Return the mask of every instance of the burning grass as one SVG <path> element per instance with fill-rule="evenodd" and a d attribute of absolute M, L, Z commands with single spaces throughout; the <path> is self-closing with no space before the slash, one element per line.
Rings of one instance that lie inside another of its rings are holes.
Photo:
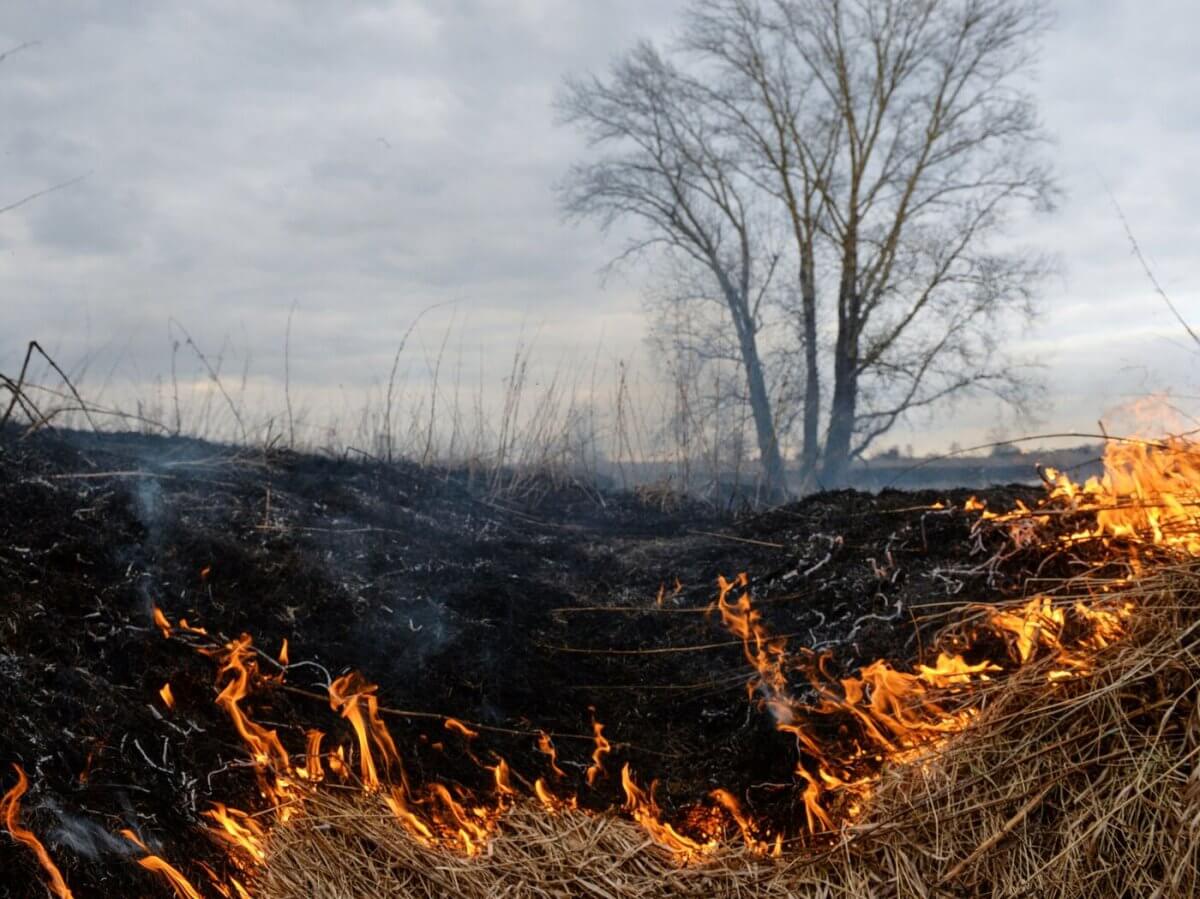
<path fill-rule="evenodd" d="M 1025 602 L 983 609 L 943 629 L 924 663 L 909 673 L 879 659 L 848 678 L 832 675 L 822 654 L 789 651 L 786 640 L 771 634 L 751 600 L 746 577 L 722 582 L 715 606 L 724 625 L 741 640 L 750 667 L 749 696 L 794 738 L 799 755 L 793 776 L 807 816 L 807 834 L 785 834 L 801 851 L 774 867 L 763 858 L 782 855 L 785 832 L 754 820 L 724 788 L 712 793 L 743 835 L 744 847 L 730 850 L 717 809 L 691 808 L 688 828 L 666 821 L 653 795 L 622 768 L 626 811 L 652 844 L 601 816 L 597 825 L 575 809 L 510 801 L 517 795 L 497 768 L 498 801 L 470 813 L 448 795 L 443 803 L 455 813 L 426 825 L 409 807 L 407 783 L 392 789 L 390 834 L 369 802 L 344 798 L 326 803 L 314 822 L 298 815 L 277 848 L 269 838 L 260 860 L 269 899 L 320 893 L 313 872 L 330 868 L 336 895 L 436 896 L 451 890 L 461 895 L 606 895 L 794 895 L 798 889 L 844 895 L 926 895 L 942 888 L 984 895 L 1108 896 L 1129 894 L 1190 895 L 1195 887 L 1200 800 L 1193 775 L 1200 731 L 1193 691 L 1200 678 L 1194 650 L 1196 566 L 1173 563 L 1196 555 L 1194 504 L 1198 485 L 1194 451 L 1186 444 L 1134 445 L 1111 448 L 1108 475 L 1080 487 L 1051 471 L 1047 504 L 983 518 L 1007 524 L 1015 544 L 1100 548 L 1079 578 L 1049 583 Z M 361 716 L 356 720 L 367 798 L 379 788 Z M 394 756 L 394 746 L 370 705 L 368 709 L 376 747 Z M 800 672 L 812 697 L 803 699 L 791 682 Z M 1082 529 L 1068 519 L 1082 512 L 1093 517 Z M 596 759 L 588 777 L 602 766 L 598 725 Z M 457 829 L 461 845 L 442 836 Z"/>
<path fill-rule="evenodd" d="M 674 897 L 919 897 L 940 895 L 1069 897 L 1192 896 L 1200 889 L 1200 717 L 1195 696 L 1200 679 L 1200 567 L 1165 567 L 1120 591 L 1122 599 L 1137 602 L 1122 638 L 1098 649 L 1069 677 L 1054 677 L 1054 656 L 1033 662 L 985 688 L 970 726 L 935 748 L 883 769 L 863 817 L 835 837 L 776 861 L 735 842 L 724 845 L 697 864 L 684 864 L 633 821 L 565 809 L 552 815 L 532 801 L 519 802 L 504 814 L 485 852 L 471 858 L 414 840 L 376 796 L 341 790 L 320 792 L 302 816 L 271 834 L 259 889 L 263 899 L 371 897 Z M 1076 585 L 1063 583 L 1055 596 L 1056 603 L 1093 602 L 1094 594 L 1071 596 Z"/>
<path fill-rule="evenodd" d="M 664 586 L 637 605 L 582 605 L 536 612 L 538 597 L 526 593 L 486 607 L 562 624 L 556 640 L 514 629 L 494 675 L 519 684 L 512 663 L 539 679 L 499 717 L 484 702 L 458 719 L 425 707 L 389 708 L 402 681 L 381 688 L 345 665 L 327 668 L 283 643 L 278 655 L 263 653 L 248 636 L 221 637 L 219 616 L 231 611 L 212 590 L 213 565 L 199 568 L 212 632 L 155 608 L 141 631 L 158 644 L 215 668 L 215 704 L 193 682 L 164 683 L 159 669 L 147 673 L 149 710 L 194 750 L 199 732 L 225 734 L 206 794 L 191 800 L 209 836 L 205 858 L 153 851 L 141 827 L 110 828 L 123 835 L 122 852 L 179 897 L 574 896 L 1025 896 L 1191 895 L 1196 888 L 1200 801 L 1194 775 L 1200 735 L 1196 706 L 1200 472 L 1194 446 L 1176 442 L 1110 445 L 1106 476 L 1079 486 L 1051 471 L 1045 499 L 992 511 L 975 499 L 956 510 L 939 502 L 896 509 L 918 517 L 867 558 L 877 599 L 903 579 L 897 552 L 930 559 L 929 523 L 974 520 L 957 568 L 927 567 L 932 580 L 971 576 L 992 587 L 1013 570 L 1022 575 L 1017 599 L 976 605 L 957 599 L 937 629 L 914 627 L 917 652 L 863 655 L 864 625 L 876 620 L 894 634 L 902 630 L 901 613 L 848 615 L 835 649 L 807 648 L 795 625 L 824 591 L 779 596 L 769 586 L 804 579 L 825 567 L 846 542 L 841 535 L 813 535 L 827 555 L 764 579 L 718 579 L 719 596 L 664 606 Z M 605 690 L 605 684 L 566 689 L 567 664 L 628 681 L 643 658 L 669 673 L 673 664 L 710 677 L 714 649 L 741 655 L 690 729 L 692 756 L 653 731 L 655 719 L 672 728 L 689 717 L 660 693 L 588 711 L 588 726 L 556 727 L 552 701 Z M 25 777 L 3 802 L 9 830 L 36 853 L 43 876 L 70 883 L 72 871 L 17 822 Z M 569 624 L 597 611 L 638 620 L 619 633 L 646 641 L 634 647 L 566 643 L 600 633 Z M 450 646 L 449 671 L 473 679 L 475 657 Z M 212 777 L 236 769 L 245 787 L 213 790 Z M 690 643 L 653 643 L 677 623 L 689 629 Z M 192 730 L 197 702 L 224 720 Z M 749 530 L 734 544 L 781 551 Z M 326 677 L 298 688 L 292 677 L 316 670 Z M 719 736 L 732 725 L 741 744 Z M 162 768 L 133 740 L 147 765 Z"/>

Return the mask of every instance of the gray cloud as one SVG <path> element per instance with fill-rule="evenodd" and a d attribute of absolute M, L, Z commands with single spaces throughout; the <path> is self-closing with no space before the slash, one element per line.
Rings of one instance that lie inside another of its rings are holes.
<path fill-rule="evenodd" d="M 579 138 L 552 125 L 551 99 L 564 72 L 601 68 L 638 35 L 668 36 L 682 1 L 415 0 L 346 3 L 213 1 L 187 4 L 82 2 L 4 5 L 0 12 L 0 50 L 31 39 L 43 42 L 0 63 L 0 200 L 12 200 L 87 171 L 86 181 L 0 217 L 0 370 L 11 367 L 24 339 L 37 335 L 69 359 L 93 357 L 92 373 L 116 366 L 125 384 L 151 378 L 170 366 L 167 320 L 175 317 L 214 353 L 226 338 L 253 353 L 255 370 L 278 378 L 288 309 L 298 303 L 292 338 L 296 378 L 353 391 L 385 376 L 396 341 L 414 316 L 431 303 L 452 301 L 422 338 L 434 345 L 452 314 L 463 325 L 465 343 L 504 359 L 523 328 L 534 330 L 552 359 L 610 333 L 615 354 L 637 347 L 638 277 L 600 284 L 595 271 L 617 247 L 588 227 L 568 228 L 558 216 L 550 186 L 580 150 Z M 1056 30 L 1047 38 L 1038 89 L 1069 195 L 1056 215 L 1022 225 L 1021 236 L 1063 256 L 1064 275 L 1047 285 L 1042 317 L 1017 349 L 1043 358 L 1055 403 L 1045 418 L 1078 427 L 1133 390 L 1195 383 L 1195 355 L 1178 344 L 1178 329 L 1132 259 L 1104 186 L 1119 199 L 1160 277 L 1184 313 L 1200 321 L 1194 247 L 1200 246 L 1200 181 L 1192 170 L 1200 118 L 1200 72 L 1193 60 L 1200 15 L 1191 0 L 1062 0 Z M 988 430 L 999 413 L 984 404 L 967 404 L 954 414 L 954 430 L 934 418 L 898 440 L 929 444 Z"/>

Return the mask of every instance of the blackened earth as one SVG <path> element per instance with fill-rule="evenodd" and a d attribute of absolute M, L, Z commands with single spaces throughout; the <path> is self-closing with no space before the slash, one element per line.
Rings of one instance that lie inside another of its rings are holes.
<path fill-rule="evenodd" d="M 178 438 L 50 433 L 27 436 L 8 429 L 0 443 L 0 792 L 16 783 L 10 762 L 27 770 L 33 789 L 24 799 L 23 822 L 46 842 L 78 897 L 170 895 L 114 834 L 127 826 L 200 882 L 198 861 L 222 870 L 226 854 L 204 834 L 200 813 L 214 800 L 254 809 L 257 791 L 235 732 L 214 702 L 214 663 L 179 640 L 166 640 L 151 622 L 152 605 L 226 638 L 245 632 L 271 654 L 287 639 L 293 664 L 287 684 L 256 693 L 245 706 L 300 753 L 306 728 L 319 727 L 348 744 L 347 728 L 322 699 L 325 675 L 357 669 L 378 685 L 382 706 L 432 716 L 387 718 L 413 779 L 436 778 L 483 790 L 488 774 L 478 766 L 502 755 L 526 784 L 549 771 L 534 736 L 539 728 L 555 734 L 561 765 L 585 806 L 603 808 L 620 804 L 619 766 L 629 761 L 640 781 L 659 780 L 659 799 L 669 812 L 722 785 L 782 824 L 803 815 L 790 784 L 796 748 L 747 697 L 743 650 L 711 612 L 718 577 L 746 572 L 768 626 L 792 645 L 828 649 L 844 671 L 877 657 L 913 661 L 937 624 L 933 615 L 957 603 L 1011 595 L 1031 562 L 1021 557 L 985 567 L 1003 538 L 971 535 L 976 516 L 932 504 L 962 504 L 969 492 L 822 493 L 765 513 L 721 511 L 662 492 L 612 493 L 534 477 L 500 483 L 486 476 L 354 459 L 249 451 Z M 30 851 L 0 834 L 0 898 L 43 895 L 42 876 Z M 615 746 L 595 790 L 584 787 L 593 714 Z M 982 493 L 994 509 L 1037 497 L 1037 489 L 1011 486 Z M 443 726 L 442 714 L 491 728 L 469 743 Z M 175 712 L 165 711 L 157 693 L 169 681 L 178 702 Z"/>

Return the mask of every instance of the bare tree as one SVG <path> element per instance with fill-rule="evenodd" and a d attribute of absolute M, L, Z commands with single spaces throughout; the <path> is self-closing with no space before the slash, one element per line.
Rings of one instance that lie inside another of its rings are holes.
<path fill-rule="evenodd" d="M 762 302 L 771 284 L 776 260 L 765 256 L 758 192 L 741 172 L 739 143 L 724 133 L 700 91 L 650 44 L 643 41 L 614 65 L 608 81 L 596 77 L 568 80 L 557 105 L 563 122 L 580 127 L 595 147 L 606 151 L 599 158 L 575 165 L 559 188 L 564 209 L 572 216 L 596 218 L 606 230 L 626 218 L 637 220 L 644 228 L 622 253 L 622 259 L 656 248 L 703 271 L 726 309 L 744 372 L 766 487 L 775 494 L 787 491 L 786 476 L 758 344 Z"/>
<path fill-rule="evenodd" d="M 1010 402 L 1021 402 L 1029 383 L 1003 354 L 1002 326 L 1009 313 L 1029 314 L 1036 284 L 1048 266 L 1043 258 L 1005 242 L 1004 228 L 1022 207 L 1049 208 L 1056 188 L 1040 149 L 1044 138 L 1025 80 L 1046 18 L 1041 0 L 694 0 L 687 10 L 671 92 L 689 98 L 688 115 L 706 123 L 690 140 L 704 142 L 706 159 L 723 167 L 722 178 L 737 185 L 745 208 L 769 209 L 787 225 L 790 258 L 778 266 L 793 279 L 799 348 L 804 354 L 801 467 L 805 483 L 842 484 L 849 465 L 904 416 L 965 393 L 988 391 Z M 608 87 L 610 105 L 640 105 L 616 80 Z M 821 406 L 828 401 L 828 418 L 822 435 Z M 669 130 L 656 135 L 668 145 L 675 137 Z M 615 218 L 630 210 L 609 208 Z"/>
<path fill-rule="evenodd" d="M 695 77 L 696 88 L 743 147 L 747 174 L 782 210 L 793 241 L 795 291 L 799 342 L 804 354 L 801 457 L 801 486 L 809 486 L 818 464 L 820 449 L 821 386 L 818 333 L 817 256 L 827 215 L 827 194 L 821 189 L 831 173 L 841 135 L 841 123 L 836 115 L 813 116 L 812 101 L 816 77 L 796 60 L 770 11 L 757 2 L 695 2 L 688 10 L 682 48 L 702 65 Z"/>
<path fill-rule="evenodd" d="M 709 100 L 742 135 L 765 175 L 762 186 L 780 200 L 793 226 L 807 332 L 814 335 L 818 288 L 833 293 L 832 395 L 820 477 L 827 485 L 843 482 L 847 465 L 907 413 L 969 390 L 984 389 L 1019 402 L 1025 384 L 998 351 L 996 319 L 1011 308 L 1026 312 L 1046 260 L 1028 252 L 1002 249 L 995 239 L 1017 206 L 1050 206 L 1054 184 L 1038 149 L 1044 139 L 1033 99 L 1022 83 L 1047 18 L 1039 0 L 697 0 L 688 11 L 684 48 L 709 68 Z M 810 363 L 806 398 L 805 459 L 814 461 L 812 404 L 819 401 L 818 368 Z"/>

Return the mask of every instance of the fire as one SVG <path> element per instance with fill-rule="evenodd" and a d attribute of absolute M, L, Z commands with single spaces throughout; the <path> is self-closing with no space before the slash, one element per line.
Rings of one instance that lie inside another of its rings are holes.
<path fill-rule="evenodd" d="M 744 572 L 730 582 L 722 576 L 718 578 L 719 594 L 716 606 L 720 613 L 722 622 L 733 634 L 742 640 L 746 660 L 757 673 L 747 684 L 749 694 L 752 699 L 756 693 L 761 693 L 763 702 L 775 716 L 777 721 L 790 721 L 791 713 L 787 696 L 787 677 L 783 670 L 786 657 L 785 641 L 771 637 L 763 624 L 758 610 L 751 608 L 749 594 L 744 592 L 735 603 L 728 602 L 728 596 L 737 588 L 745 588 L 748 583 L 748 576 Z"/>
<path fill-rule="evenodd" d="M 203 814 L 220 826 L 214 832 L 217 836 L 248 855 L 257 863 L 265 862 L 266 854 L 264 847 L 265 833 L 261 825 L 247 813 L 236 809 L 230 809 L 221 803 L 215 803 L 213 808 Z"/>
<path fill-rule="evenodd" d="M 329 688 L 330 703 L 333 710 L 341 713 L 354 729 L 359 744 L 360 774 L 364 787 L 370 791 L 379 790 L 381 783 L 372 744 L 381 756 L 381 761 L 385 770 L 393 765 L 399 773 L 402 783 L 406 783 L 399 753 L 389 731 L 379 717 L 376 686 L 368 683 L 355 671 L 334 681 Z"/>
<path fill-rule="evenodd" d="M 1174 436 L 1162 441 L 1136 440 L 1112 440 L 1106 445 L 1103 476 L 1089 478 L 1080 486 L 1064 474 L 1048 467 L 1043 473 L 1050 487 L 1048 498 L 1039 505 L 1041 509 L 1053 507 L 1071 513 L 1089 513 L 1095 520 L 1094 526 L 1069 533 L 1061 539 L 1067 546 L 1095 540 L 1106 546 L 1119 540 L 1131 546 L 1141 545 L 1154 546 L 1191 557 L 1200 556 L 1200 446 Z M 1038 512 L 1022 508 L 1012 512 L 990 516 L 995 520 L 1014 524 Z M 1132 553 L 1116 553 L 1122 559 Z"/>
<path fill-rule="evenodd" d="M 472 729 L 457 719 L 451 717 L 446 719 L 444 723 L 445 729 L 456 732 L 469 739 L 473 739 L 479 736 L 478 732 Z"/>
<path fill-rule="evenodd" d="M 175 698 L 174 698 L 170 683 L 168 682 L 163 685 L 159 691 L 159 695 L 165 706 L 169 709 L 174 709 L 175 705 Z"/>
<path fill-rule="evenodd" d="M 650 835 L 657 843 L 669 849 L 684 861 L 691 862 L 712 854 L 719 847 L 716 838 L 702 843 L 680 833 L 670 824 L 663 821 L 661 811 L 654 797 L 656 783 L 652 782 L 647 790 L 640 789 L 634 780 L 629 764 L 625 763 L 621 772 L 621 779 L 626 798 L 625 809 Z"/>
<path fill-rule="evenodd" d="M 553 743 L 549 734 L 544 731 L 539 731 L 537 746 L 538 751 L 547 756 L 549 760 L 550 768 L 555 777 L 561 778 L 566 776 L 566 772 L 561 769 L 557 762 L 557 751 Z"/>
<path fill-rule="evenodd" d="M 595 746 L 592 756 L 592 764 L 587 770 L 585 776 L 586 781 L 589 786 L 594 786 L 597 779 L 604 774 L 603 758 L 611 751 L 611 743 L 604 737 L 603 732 L 604 727 L 600 722 L 593 720 L 592 724 Z"/>
<path fill-rule="evenodd" d="M 510 780 L 510 770 L 508 764 L 504 759 L 500 759 L 497 765 L 492 769 L 493 771 L 497 794 L 502 797 L 515 797 L 518 793 L 512 786 Z"/>
<path fill-rule="evenodd" d="M 41 867 L 49 879 L 49 889 L 60 899 L 72 899 L 73 894 L 66 884 L 63 876 L 43 845 L 32 832 L 22 827 L 19 822 L 20 800 L 28 788 L 28 780 L 22 767 L 14 763 L 13 767 L 17 775 L 17 784 L 0 798 L 0 810 L 6 829 L 13 838 L 33 851 Z"/>
<path fill-rule="evenodd" d="M 1038 594 L 1015 606 L 977 606 L 969 610 L 982 618 L 956 653 L 941 647 L 931 662 L 919 662 L 911 673 L 878 659 L 847 678 L 831 674 L 831 656 L 793 650 L 769 632 L 751 600 L 744 574 L 731 581 L 721 578 L 715 607 L 724 626 L 742 642 L 744 655 L 753 672 L 746 685 L 751 699 L 771 713 L 779 730 L 794 736 L 799 756 L 795 772 L 812 832 L 834 828 L 836 807 L 851 817 L 860 810 L 881 764 L 905 762 L 969 725 L 976 712 L 969 703 L 978 685 L 1041 658 L 1051 659 L 1046 679 L 1052 684 L 1088 670 L 1088 656 L 1121 638 L 1134 605 L 1113 599 L 1063 604 Z M 968 500 L 965 510 L 981 512 L 981 520 L 1007 527 L 1017 547 L 1042 545 L 1053 514 L 1090 516 L 1096 524 L 1058 539 L 1071 546 L 1098 541 L 1106 551 L 1097 566 L 1124 560 L 1135 574 L 1141 564 L 1141 547 L 1200 556 L 1200 449 L 1172 439 L 1164 444 L 1141 442 L 1109 443 L 1105 475 L 1079 486 L 1058 472 L 1048 471 L 1049 496 L 1032 509 L 1019 502 L 1015 511 L 995 515 L 976 499 Z M 1004 657 L 969 660 L 963 653 L 990 640 L 1006 647 Z M 816 702 L 799 700 L 791 688 L 791 676 L 798 675 L 817 696 Z M 831 743 L 819 721 L 836 719 L 838 736 Z M 741 828 L 743 819 L 726 806 Z"/>
<path fill-rule="evenodd" d="M 758 854 L 769 854 L 777 857 L 782 851 L 782 835 L 778 834 L 773 847 L 759 839 L 755 835 L 755 826 L 751 818 L 746 814 L 737 798 L 727 790 L 719 788 L 712 791 L 710 795 L 717 803 L 734 821 L 745 843 L 750 849 Z"/>
<path fill-rule="evenodd" d="M 132 831 L 128 829 L 124 829 L 119 832 L 147 854 L 137 861 L 140 867 L 161 875 L 172 888 L 179 899 L 204 899 L 199 892 L 181 872 L 158 855 L 152 853 L 143 841 Z"/>
<path fill-rule="evenodd" d="M 304 767 L 297 772 L 302 779 L 312 782 L 319 782 L 325 777 L 322 762 L 321 744 L 325 735 L 321 730 L 311 729 L 306 732 L 306 759 Z"/>
<path fill-rule="evenodd" d="M 864 812 L 883 766 L 922 759 L 975 720 L 984 686 L 1023 668 L 1053 686 L 1088 671 L 1090 656 L 1122 638 L 1135 607 L 1116 590 L 1082 602 L 1038 594 L 1014 604 L 966 606 L 963 620 L 909 668 L 878 659 L 847 674 L 830 654 L 793 647 L 770 631 L 744 574 L 718 580 L 718 595 L 710 610 L 740 643 L 748 666 L 747 695 L 795 743 L 794 796 L 803 805 L 808 834 L 787 834 L 754 816 L 730 789 L 713 789 L 705 801 L 677 810 L 668 822 L 655 797 L 656 783 L 639 785 L 628 762 L 620 767 L 625 813 L 682 863 L 704 862 L 732 838 L 759 855 L 780 855 L 784 841 L 835 831 Z M 224 844 L 252 887 L 254 870 L 268 859 L 272 827 L 304 813 L 305 802 L 330 774 L 378 799 L 410 837 L 424 845 L 474 856 L 484 852 L 504 813 L 527 789 L 550 815 L 580 808 L 549 733 L 534 730 L 537 750 L 547 759 L 548 775 L 529 782 L 494 752 L 486 764 L 468 748 L 467 755 L 486 771 L 488 784 L 475 790 L 454 783 L 411 783 L 401 754 L 382 716 L 377 687 L 355 671 L 337 678 L 328 687 L 329 706 L 345 720 L 353 739 L 325 750 L 329 734 L 308 729 L 302 753 L 291 755 L 275 731 L 254 722 L 244 707 L 254 688 L 278 686 L 282 677 L 263 675 L 248 635 L 217 646 L 204 630 L 181 621 L 174 627 L 156 607 L 153 622 L 166 637 L 185 636 L 218 661 L 218 700 L 247 748 L 266 808 L 253 814 L 216 803 L 205 814 L 214 837 Z M 1132 577 L 1152 551 L 1200 556 L 1200 450 L 1177 440 L 1160 444 L 1110 444 L 1105 475 L 1078 485 L 1059 472 L 1048 471 L 1049 493 L 1043 502 L 997 514 L 972 498 L 964 508 L 978 514 L 980 526 L 1005 528 L 1014 546 L 1054 549 L 1097 543 L 1104 551 L 1096 565 L 1126 564 Z M 582 780 L 595 788 L 614 749 L 592 708 L 590 761 Z M 130 835 L 146 854 L 138 863 L 166 878 L 179 896 L 199 896 L 183 876 Z M 247 887 L 209 872 L 209 879 L 223 896 L 248 897 Z M 461 720 L 446 717 L 442 727 L 474 743 L 481 733 Z M 15 835 L 16 800 L 25 789 L 22 781 L 3 801 L 9 829 Z M 61 880 L 41 845 L 25 831 L 50 878 Z M 287 641 L 277 655 L 280 669 L 289 666 Z M 168 708 L 174 703 L 168 683 L 159 693 Z M 668 592 L 663 585 L 655 602 L 661 606 Z M 1051 523 L 1072 521 L 1065 531 Z"/>
<path fill-rule="evenodd" d="M 748 687 L 772 713 L 778 729 L 795 737 L 799 758 L 795 769 L 811 832 L 830 830 L 835 826 L 834 807 L 841 803 L 848 813 L 860 808 L 882 763 L 903 763 L 966 727 L 976 712 L 963 702 L 973 696 L 975 685 L 1045 655 L 1060 665 L 1046 677 L 1053 682 L 1085 668 L 1087 655 L 1119 638 L 1132 607 L 1128 602 L 1116 608 L 1071 606 L 1084 632 L 1068 646 L 1063 642 L 1069 613 L 1041 594 L 1016 607 L 979 607 L 984 617 L 974 636 L 990 635 L 1007 647 L 1007 658 L 969 662 L 961 655 L 940 651 L 931 664 L 918 664 L 913 673 L 900 670 L 883 660 L 875 660 L 850 677 L 838 677 L 830 672 L 831 657 L 804 650 L 790 654 L 784 642 L 770 635 L 745 591 L 732 603 L 729 594 L 746 583 L 745 578 L 721 582 L 717 606 L 727 627 L 742 640 L 744 653 L 754 671 Z M 818 697 L 816 704 L 799 700 L 789 686 L 788 671 L 801 674 Z M 817 726 L 823 720 L 841 722 L 834 728 Z M 852 734 L 848 752 L 843 741 L 845 733 Z M 832 738 L 823 735 L 833 730 L 838 735 Z"/>
<path fill-rule="evenodd" d="M 147 870 L 160 874 L 164 877 L 180 899 L 204 899 L 197 889 L 174 867 L 159 856 L 150 854 L 137 861 L 139 865 Z"/>
<path fill-rule="evenodd" d="M 281 807 L 291 797 L 290 772 L 290 757 L 274 730 L 262 727 L 250 719 L 242 710 L 240 704 L 249 693 L 252 676 L 257 673 L 257 663 L 251 650 L 251 638 L 245 635 L 226 645 L 224 657 L 218 673 L 218 681 L 228 678 L 215 702 L 226 711 L 243 741 L 250 750 L 263 794 Z"/>

